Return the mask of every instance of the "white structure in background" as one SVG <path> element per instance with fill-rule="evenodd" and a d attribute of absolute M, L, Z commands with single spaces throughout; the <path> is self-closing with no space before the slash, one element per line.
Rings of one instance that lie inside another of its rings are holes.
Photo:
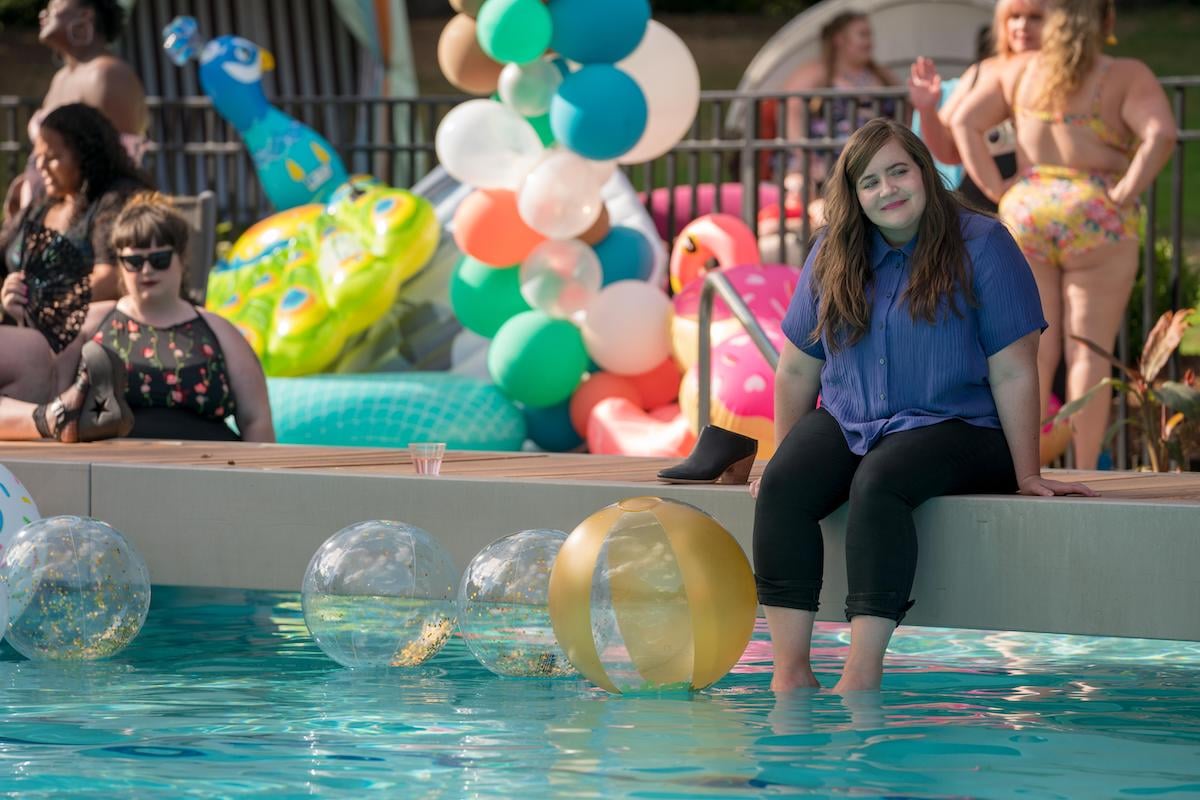
<path fill-rule="evenodd" d="M 944 78 L 957 76 L 975 60 L 976 38 L 980 28 L 991 23 L 995 0 L 824 0 L 796 16 L 767 41 L 748 66 L 737 88 L 739 92 L 782 90 L 789 76 L 801 65 L 821 57 L 820 30 L 836 16 L 847 11 L 862 12 L 868 16 L 874 32 L 874 49 L 877 63 L 890 69 L 902 80 L 907 77 L 909 66 L 919 55 L 933 58 Z M 744 105 L 735 101 L 729 108 L 728 124 L 739 129 Z"/>

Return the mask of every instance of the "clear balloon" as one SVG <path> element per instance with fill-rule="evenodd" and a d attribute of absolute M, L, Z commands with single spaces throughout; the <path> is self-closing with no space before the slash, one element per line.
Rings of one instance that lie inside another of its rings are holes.
<path fill-rule="evenodd" d="M 461 182 L 480 188 L 516 189 L 542 156 L 544 148 L 537 133 L 527 120 L 515 111 L 501 103 L 490 99 L 477 99 L 460 104 L 450 111 L 439 125 L 435 139 L 435 149 L 439 160 L 448 173 Z"/>
<path fill-rule="evenodd" d="M 562 71 L 550 61 L 544 59 L 524 64 L 511 63 L 505 66 L 499 75 L 498 88 L 499 96 L 504 103 L 525 117 L 540 117 L 548 112 L 551 100 L 563 79 Z"/>
<path fill-rule="evenodd" d="M 56 516 L 34 521 L 14 534 L 5 547 L 3 581 L 9 603 L 8 641 L 19 653 L 33 660 L 90 660 L 110 656 L 128 645 L 138 635 L 148 612 L 151 593 L 149 572 L 143 559 L 120 533 L 101 521 L 75 516 Z"/>
<path fill-rule="evenodd" d="M 636 144 L 618 159 L 623 164 L 641 163 L 667 153 L 687 133 L 696 115 L 700 97 L 700 77 L 694 58 L 681 38 L 660 22 L 651 20 L 637 49 L 617 66 L 633 78 L 643 91 L 648 110 L 648 116 L 644 131 Z"/>
<path fill-rule="evenodd" d="M 554 677 L 569 675 L 576 672 L 555 640 L 548 609 L 549 578 L 555 560 L 567 534 L 559 529 L 524 530 L 493 542 L 474 557 L 463 574 L 458 593 L 458 611 L 459 629 L 468 648 L 487 669 L 500 675 Z"/>
<path fill-rule="evenodd" d="M 671 305 L 664 292 L 644 281 L 624 280 L 606 286 L 588 307 L 582 328 L 585 345 L 591 358 L 605 370 L 620 375 L 638 375 L 657 367 L 670 353 L 669 325 Z"/>
<path fill-rule="evenodd" d="M 569 318 L 584 310 L 599 292 L 602 280 L 601 264 L 593 249 L 579 240 L 549 240 L 536 247 L 521 264 L 519 277 L 521 294 L 531 307 L 541 309 L 552 317 Z"/>
<path fill-rule="evenodd" d="M 599 177 L 592 162 L 567 150 L 555 149 L 530 171 L 518 192 L 518 211 L 528 226 L 551 239 L 572 239 L 587 231 L 597 220 L 603 207 Z"/>
<path fill-rule="evenodd" d="M 439 651 L 453 632 L 455 571 L 447 553 L 428 532 L 414 526 L 386 520 L 371 520 L 346 527 L 326 540 L 310 560 L 302 585 L 302 603 L 305 623 L 320 648 L 335 661 L 347 667 L 410 666 L 421 664 Z"/>

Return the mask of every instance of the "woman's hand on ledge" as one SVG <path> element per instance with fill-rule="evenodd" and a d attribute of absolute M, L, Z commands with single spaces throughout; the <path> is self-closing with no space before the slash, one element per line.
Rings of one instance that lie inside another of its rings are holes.
<path fill-rule="evenodd" d="M 1039 475 L 1032 475 L 1020 480 L 1018 493 L 1023 495 L 1040 496 L 1046 497 L 1064 495 L 1079 495 L 1089 497 L 1099 497 L 1099 493 L 1082 483 L 1068 483 L 1051 480 L 1044 478 Z"/>

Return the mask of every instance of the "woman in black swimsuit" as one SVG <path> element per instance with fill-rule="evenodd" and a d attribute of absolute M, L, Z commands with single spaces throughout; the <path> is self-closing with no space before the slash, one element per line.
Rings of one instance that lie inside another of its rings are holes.
<path fill-rule="evenodd" d="M 63 353 L 83 351 L 78 381 L 45 405 L 17 401 L 1 382 L 0 390 L 11 397 L 0 397 L 0 438 L 58 438 L 66 442 L 126 434 L 143 438 L 275 441 L 264 375 L 258 359 L 240 333 L 228 321 L 197 307 L 183 298 L 184 272 L 182 257 L 187 247 L 188 225 L 160 195 L 148 193 L 134 197 L 114 222 L 111 242 L 121 273 L 124 295 L 119 301 L 92 303 L 79 337 Z M 228 417 L 235 418 L 240 437 L 225 424 Z"/>
<path fill-rule="evenodd" d="M 35 328 L 44 336 L 54 352 L 60 352 L 77 337 L 90 301 L 115 299 L 119 293 L 119 283 L 109 239 L 113 221 L 130 195 L 149 186 L 149 180 L 134 167 L 114 128 L 100 112 L 80 103 L 58 107 L 44 118 L 35 142 L 34 155 L 47 195 L 24 210 L 0 231 L 0 253 L 3 257 L 3 282 L 0 293 L 5 322 Z"/>

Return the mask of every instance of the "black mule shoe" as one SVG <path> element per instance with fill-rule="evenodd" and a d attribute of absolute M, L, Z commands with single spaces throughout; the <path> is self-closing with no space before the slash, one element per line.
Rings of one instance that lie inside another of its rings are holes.
<path fill-rule="evenodd" d="M 678 465 L 660 471 L 657 476 L 662 482 L 683 484 L 698 483 L 746 484 L 757 452 L 758 442 L 754 439 L 710 424 L 703 429 L 689 457 Z"/>
<path fill-rule="evenodd" d="M 84 344 L 81 351 L 81 365 L 86 372 L 89 385 L 79 414 L 78 427 L 79 442 L 86 442 L 125 436 L 131 432 L 134 422 L 133 413 L 126 400 L 127 372 L 124 364 L 118 356 L 96 342 L 89 341 Z"/>

